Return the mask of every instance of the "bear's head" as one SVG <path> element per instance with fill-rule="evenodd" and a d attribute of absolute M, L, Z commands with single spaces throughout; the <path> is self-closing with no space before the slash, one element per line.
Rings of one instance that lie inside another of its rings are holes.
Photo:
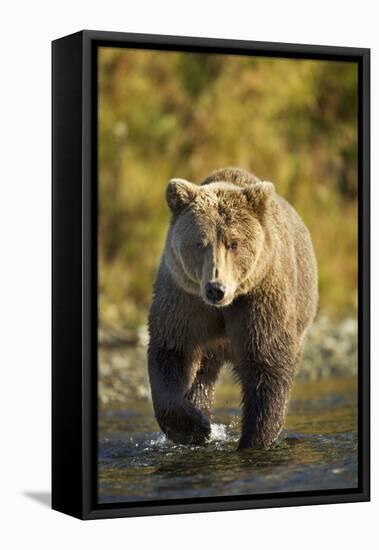
<path fill-rule="evenodd" d="M 235 298 L 251 289 L 258 280 L 267 261 L 270 238 L 268 223 L 275 190 L 272 183 L 259 181 L 245 186 L 240 186 L 226 182 L 215 182 L 199 186 L 182 179 L 174 179 L 169 182 L 167 189 L 167 201 L 172 213 L 172 220 L 167 240 L 164 258 L 167 266 L 176 283 L 187 292 L 201 296 L 206 304 L 221 307 L 231 304 Z"/>

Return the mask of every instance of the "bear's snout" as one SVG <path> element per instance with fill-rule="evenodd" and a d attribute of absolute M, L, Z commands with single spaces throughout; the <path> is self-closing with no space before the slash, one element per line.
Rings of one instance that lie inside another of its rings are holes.
<path fill-rule="evenodd" d="M 207 299 L 212 303 L 216 304 L 220 302 L 224 297 L 226 292 L 226 288 L 222 283 L 216 282 L 208 282 L 205 286 L 205 291 Z"/>

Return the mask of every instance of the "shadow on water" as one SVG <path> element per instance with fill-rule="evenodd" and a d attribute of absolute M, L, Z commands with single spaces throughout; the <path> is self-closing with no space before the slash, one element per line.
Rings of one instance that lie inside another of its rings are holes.
<path fill-rule="evenodd" d="M 277 444 L 269 450 L 236 452 L 239 430 L 238 394 L 235 388 L 224 387 L 219 393 L 214 414 L 211 440 L 206 447 L 189 447 L 173 444 L 157 431 L 150 404 L 146 402 L 129 402 L 123 409 L 102 406 L 99 418 L 100 431 L 98 464 L 99 490 L 99 502 L 144 500 L 164 498 L 180 498 L 328 489 L 348 488 L 357 487 L 356 381 L 352 379 L 336 379 L 296 384 L 293 394 L 285 428 Z"/>

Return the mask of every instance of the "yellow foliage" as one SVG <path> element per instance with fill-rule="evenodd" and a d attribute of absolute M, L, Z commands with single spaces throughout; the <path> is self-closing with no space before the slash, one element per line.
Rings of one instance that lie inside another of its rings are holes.
<path fill-rule="evenodd" d="M 182 177 L 199 183 L 211 170 L 228 165 L 239 166 L 275 183 L 278 192 L 286 197 L 300 213 L 311 231 L 319 264 L 320 286 L 320 307 L 329 314 L 339 317 L 357 312 L 357 115 L 358 71 L 355 63 L 222 55 L 102 48 L 99 55 L 99 211 L 100 323 L 133 326 L 145 322 L 155 271 L 157 267 L 170 214 L 164 200 L 166 183 L 172 177 Z"/>

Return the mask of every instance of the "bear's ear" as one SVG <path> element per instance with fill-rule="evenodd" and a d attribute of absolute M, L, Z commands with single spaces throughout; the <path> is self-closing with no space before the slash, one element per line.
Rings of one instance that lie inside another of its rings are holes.
<path fill-rule="evenodd" d="M 177 214 L 185 208 L 189 203 L 193 201 L 196 196 L 198 192 L 198 186 L 183 179 L 177 178 L 170 180 L 167 187 L 166 193 L 166 197 L 167 203 L 173 213 Z"/>
<path fill-rule="evenodd" d="M 268 210 L 274 196 L 275 192 L 275 187 L 273 183 L 266 181 L 259 181 L 255 183 L 244 188 L 243 191 L 246 197 L 248 202 L 253 208 L 257 215 L 262 219 Z"/>

